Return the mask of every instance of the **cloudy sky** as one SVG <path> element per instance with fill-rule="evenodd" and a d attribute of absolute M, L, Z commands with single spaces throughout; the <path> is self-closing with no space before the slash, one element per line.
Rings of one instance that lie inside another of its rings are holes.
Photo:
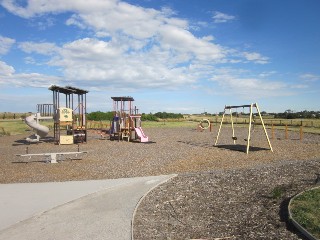
<path fill-rule="evenodd" d="M 223 111 L 224 105 L 240 105 L 257 102 L 262 110 L 269 112 L 282 112 L 288 109 L 296 111 L 305 110 L 320 110 L 320 0 L 128 0 L 124 1 L 112 0 L 0 0 L 0 112 L 20 112 L 35 111 L 37 103 L 52 103 L 52 92 L 48 90 L 49 85 L 72 86 L 88 90 L 87 101 L 87 111 L 112 111 L 111 96 L 132 96 L 141 112 L 148 113 L 161 111 L 181 113 L 200 113 L 204 111 L 213 113 Z"/>

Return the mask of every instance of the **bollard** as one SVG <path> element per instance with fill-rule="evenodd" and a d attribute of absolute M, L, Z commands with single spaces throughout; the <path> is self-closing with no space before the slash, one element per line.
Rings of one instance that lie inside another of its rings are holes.
<path fill-rule="evenodd" d="M 304 127 L 300 126 L 300 141 L 304 140 L 303 139 L 303 128 Z"/>

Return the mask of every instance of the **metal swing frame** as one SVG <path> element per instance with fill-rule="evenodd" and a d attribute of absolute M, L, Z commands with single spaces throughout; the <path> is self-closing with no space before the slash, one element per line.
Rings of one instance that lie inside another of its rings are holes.
<path fill-rule="evenodd" d="M 246 154 L 250 153 L 249 152 L 250 144 L 251 133 L 252 127 L 253 111 L 253 107 L 255 107 L 260 118 L 260 120 L 262 124 L 266 138 L 268 142 L 271 152 L 273 152 L 272 146 L 268 136 L 267 131 L 264 124 L 259 108 L 257 103 L 253 103 L 249 105 L 231 106 L 225 106 L 224 111 L 219 128 L 215 143 L 215 147 L 217 145 L 222 126 L 223 122 L 226 112 L 226 110 L 229 110 L 230 117 L 231 121 L 232 131 L 232 138 L 235 145 L 236 143 L 237 138 L 235 137 L 234 130 L 234 126 L 232 114 L 232 109 L 237 108 L 243 108 L 248 107 L 250 108 L 249 123 L 248 134 L 246 150 Z"/>

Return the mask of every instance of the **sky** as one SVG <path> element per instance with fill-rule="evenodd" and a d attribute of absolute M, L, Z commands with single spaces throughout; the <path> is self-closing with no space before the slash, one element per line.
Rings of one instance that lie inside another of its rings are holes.
<path fill-rule="evenodd" d="M 257 102 L 261 111 L 274 112 L 283 112 L 289 109 L 295 111 L 320 111 L 320 0 L 125 0 L 0 0 L 0 112 L 35 112 L 37 104 L 52 103 L 52 93 L 48 88 L 52 85 L 77 87 L 89 91 L 87 95 L 87 112 L 100 111 L 112 111 L 112 96 L 132 96 L 141 113 L 171 112 L 176 113 L 217 113 L 223 111 L 225 105 L 245 105 Z"/>

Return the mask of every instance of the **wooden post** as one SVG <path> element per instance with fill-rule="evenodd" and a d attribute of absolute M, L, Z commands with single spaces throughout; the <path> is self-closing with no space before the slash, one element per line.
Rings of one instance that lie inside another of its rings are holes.
<path fill-rule="evenodd" d="M 304 127 L 300 126 L 300 141 L 304 140 L 303 139 L 303 128 Z"/>
<path fill-rule="evenodd" d="M 274 139 L 274 127 L 273 123 L 271 128 L 272 132 L 272 139 Z"/>
<path fill-rule="evenodd" d="M 232 138 L 235 145 L 236 141 L 235 138 L 236 140 L 234 133 L 234 126 L 233 121 L 232 112 L 231 108 L 229 109 L 231 118 L 232 133 Z"/>
<path fill-rule="evenodd" d="M 249 121 L 249 125 L 248 136 L 247 141 L 246 154 L 250 153 L 249 152 L 250 143 L 251 133 L 252 117 L 252 110 L 253 104 L 251 104 L 250 107 L 250 112 Z"/>
<path fill-rule="evenodd" d="M 286 123 L 285 128 L 285 139 L 288 139 L 288 127 Z"/>
<path fill-rule="evenodd" d="M 220 124 L 218 132 L 215 143 L 215 147 L 217 144 L 220 133 L 224 118 L 225 114 L 225 109 L 220 123 Z"/>
<path fill-rule="evenodd" d="M 212 126 L 213 122 L 211 123 L 209 119 L 210 128 L 210 132 L 212 132 Z"/>
<path fill-rule="evenodd" d="M 273 152 L 273 150 L 268 136 L 267 131 L 264 124 L 259 108 L 257 104 L 257 102 L 255 105 L 261 121 L 265 134 L 267 140 L 270 148 L 271 152 Z"/>

